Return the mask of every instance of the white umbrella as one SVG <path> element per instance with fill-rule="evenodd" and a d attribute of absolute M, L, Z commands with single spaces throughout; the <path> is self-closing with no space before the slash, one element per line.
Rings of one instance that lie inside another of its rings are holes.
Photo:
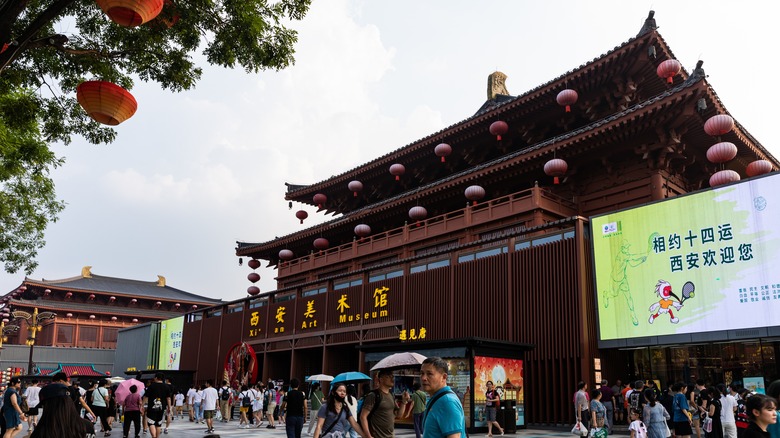
<path fill-rule="evenodd" d="M 305 380 L 309 382 L 314 381 L 319 381 L 328 382 L 332 381 L 335 377 L 325 374 L 318 374 L 310 376 Z"/>
<path fill-rule="evenodd" d="M 420 366 L 426 357 L 420 354 L 411 352 L 404 352 L 402 353 L 396 353 L 386 357 L 378 362 L 371 370 L 372 371 L 383 369 L 403 368 L 416 367 Z"/>

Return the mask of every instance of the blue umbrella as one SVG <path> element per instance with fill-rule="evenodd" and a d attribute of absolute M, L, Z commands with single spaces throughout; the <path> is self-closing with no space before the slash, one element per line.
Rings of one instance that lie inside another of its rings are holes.
<path fill-rule="evenodd" d="M 346 372 L 336 375 L 331 382 L 331 385 L 336 383 L 343 382 L 371 381 L 371 378 L 367 375 L 363 373 L 359 372 L 349 371 L 351 372 Z"/>

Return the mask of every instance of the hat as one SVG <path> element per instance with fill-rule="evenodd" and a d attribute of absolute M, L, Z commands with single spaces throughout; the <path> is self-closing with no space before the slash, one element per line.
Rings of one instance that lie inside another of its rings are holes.
<path fill-rule="evenodd" d="M 58 397 L 70 397 L 70 390 L 66 385 L 57 383 L 47 385 L 40 390 L 39 395 L 40 403 L 42 404 L 51 399 Z"/>

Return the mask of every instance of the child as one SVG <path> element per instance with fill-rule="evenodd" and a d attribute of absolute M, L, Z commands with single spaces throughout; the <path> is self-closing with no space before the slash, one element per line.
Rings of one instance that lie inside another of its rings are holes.
<path fill-rule="evenodd" d="M 631 422 L 629 428 L 631 438 L 648 438 L 647 429 L 644 423 L 639 419 L 640 415 L 637 409 L 632 408 L 630 411 L 630 418 Z"/>

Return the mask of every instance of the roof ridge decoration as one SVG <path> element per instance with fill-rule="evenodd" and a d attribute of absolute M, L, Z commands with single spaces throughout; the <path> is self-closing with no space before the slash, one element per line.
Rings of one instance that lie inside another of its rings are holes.
<path fill-rule="evenodd" d="M 636 37 L 640 37 L 652 31 L 657 29 L 657 25 L 654 16 L 655 10 L 650 10 L 646 19 L 642 27 Z"/>
<path fill-rule="evenodd" d="M 84 266 L 82 269 L 81 273 L 81 277 L 84 278 L 92 278 L 91 270 L 92 266 Z"/>

